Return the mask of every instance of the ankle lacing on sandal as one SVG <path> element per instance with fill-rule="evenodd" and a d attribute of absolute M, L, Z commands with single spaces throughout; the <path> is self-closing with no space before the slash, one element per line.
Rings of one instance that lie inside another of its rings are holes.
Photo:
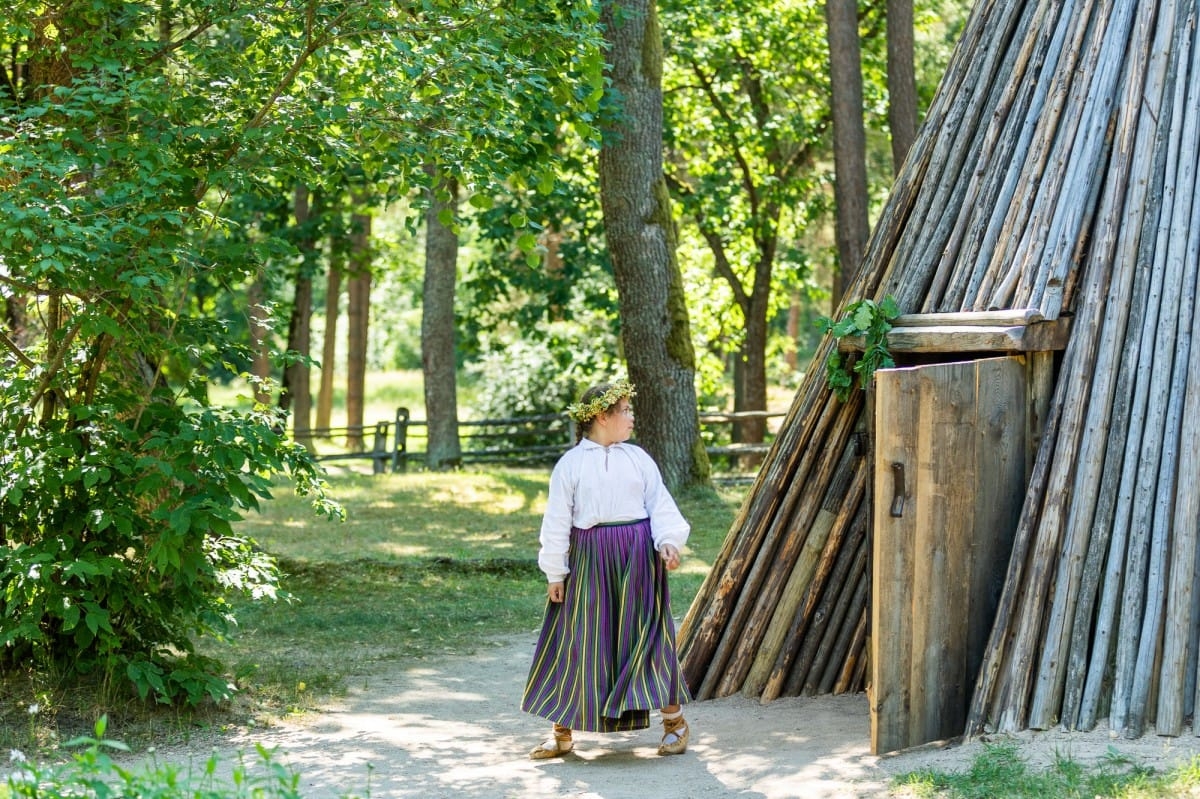
<path fill-rule="evenodd" d="M 571 729 L 555 723 L 552 736 L 529 752 L 529 757 L 534 760 L 560 757 L 572 751 L 573 747 L 572 733 Z"/>
<path fill-rule="evenodd" d="M 666 755 L 681 754 L 685 752 L 690 738 L 690 728 L 681 714 L 672 718 L 663 717 L 664 733 L 658 751 L 658 755 Z"/>

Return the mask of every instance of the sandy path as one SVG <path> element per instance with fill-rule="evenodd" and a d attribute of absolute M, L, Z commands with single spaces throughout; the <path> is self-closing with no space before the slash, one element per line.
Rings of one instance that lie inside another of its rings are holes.
<path fill-rule="evenodd" d="M 414 666 L 408 664 L 354 685 L 340 703 L 301 721 L 241 733 L 222 744 L 222 763 L 233 763 L 235 750 L 247 751 L 259 742 L 300 773 L 302 796 L 312 799 L 333 799 L 350 795 L 407 799 L 578 797 L 597 799 L 736 797 L 760 799 L 887 797 L 890 777 L 928 765 L 944 770 L 964 770 L 983 744 L 977 743 L 886 757 L 870 755 L 867 698 L 863 695 L 778 700 L 765 706 L 740 696 L 691 704 L 686 711 L 694 730 L 688 753 L 667 759 L 656 756 L 658 732 L 576 736 L 576 753 L 561 760 L 533 762 L 525 754 L 544 735 L 546 724 L 518 710 L 533 639 L 524 635 L 502 640 L 473 654 Z M 1057 753 L 1090 763 L 1113 747 L 1161 769 L 1200 752 L 1197 737 L 1166 739 L 1150 735 L 1138 741 L 1112 741 L 1101 731 L 1087 734 L 1027 733 L 1015 738 L 1030 759 L 1046 763 Z M 166 750 L 157 759 L 200 767 L 211 751 Z"/>

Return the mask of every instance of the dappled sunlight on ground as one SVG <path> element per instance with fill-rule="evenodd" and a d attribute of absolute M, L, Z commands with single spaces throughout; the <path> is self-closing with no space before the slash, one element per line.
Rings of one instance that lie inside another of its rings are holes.
<path fill-rule="evenodd" d="M 546 736 L 549 723 L 520 712 L 519 704 L 533 643 L 533 633 L 483 645 L 478 653 L 378 672 L 326 712 L 266 730 L 250 730 L 229 741 L 223 759 L 236 760 L 235 751 L 261 743 L 301 774 L 300 792 L 307 799 L 335 799 L 349 795 L 413 799 L 522 799 L 563 796 L 585 799 L 629 799 L 658 796 L 763 799 L 884 796 L 887 791 L 868 746 L 867 706 L 864 696 L 783 699 L 766 706 L 741 696 L 690 704 L 686 711 L 694 733 L 689 752 L 677 757 L 659 757 L 657 713 L 652 729 L 612 735 L 576 733 L 576 752 L 558 760 L 530 762 L 527 751 Z"/>

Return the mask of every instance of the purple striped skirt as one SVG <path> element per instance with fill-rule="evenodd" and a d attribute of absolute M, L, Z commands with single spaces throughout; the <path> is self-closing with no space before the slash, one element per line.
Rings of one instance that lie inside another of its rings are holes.
<path fill-rule="evenodd" d="M 571 530 L 568 574 L 562 603 L 548 602 L 522 701 L 522 710 L 575 730 L 601 732 L 635 730 L 649 727 L 649 711 L 690 700 L 677 657 L 666 569 L 653 547 L 649 520 Z"/>

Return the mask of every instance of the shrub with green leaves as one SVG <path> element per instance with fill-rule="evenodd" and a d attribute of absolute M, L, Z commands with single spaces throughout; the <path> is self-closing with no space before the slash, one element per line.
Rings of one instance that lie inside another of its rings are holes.
<path fill-rule="evenodd" d="M 835 348 L 828 357 L 826 363 L 826 383 L 842 401 L 847 400 L 854 386 L 856 375 L 860 387 L 865 389 L 869 386 L 875 371 L 881 368 L 890 368 L 896 365 L 887 347 L 887 334 L 892 328 L 891 321 L 901 313 L 894 298 L 889 296 L 878 302 L 870 299 L 861 299 L 847 305 L 843 317 L 837 321 L 824 316 L 817 322 L 822 331 L 830 333 L 836 338 L 853 337 L 863 337 L 863 352 L 849 367 L 847 359 Z"/>

